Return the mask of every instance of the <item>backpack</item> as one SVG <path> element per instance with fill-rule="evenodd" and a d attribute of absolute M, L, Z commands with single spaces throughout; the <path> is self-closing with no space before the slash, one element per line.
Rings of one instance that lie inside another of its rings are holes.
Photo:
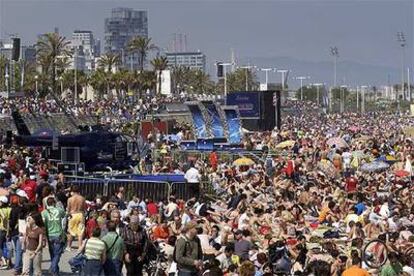
<path fill-rule="evenodd" d="M 190 243 L 187 238 L 182 237 L 179 239 L 183 239 L 185 240 L 184 251 L 183 255 L 185 256 L 187 253 L 187 247 L 188 245 L 189 247 Z M 174 247 L 173 256 L 173 261 L 176 263 L 178 263 L 176 257 L 176 246 Z M 199 247 L 200 249 L 201 247 L 201 243 L 199 238 L 197 237 L 195 237 L 195 241 L 196 241 Z M 177 241 L 178 243 L 178 240 Z"/>

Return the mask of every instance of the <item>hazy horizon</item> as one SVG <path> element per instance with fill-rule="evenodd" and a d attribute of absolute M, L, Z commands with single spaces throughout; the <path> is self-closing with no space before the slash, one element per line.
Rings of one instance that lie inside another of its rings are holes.
<path fill-rule="evenodd" d="M 242 1 L 96 1 L 34 0 L 0 0 L 0 38 L 5 39 L 9 34 L 17 33 L 25 44 L 34 42 L 38 34 L 53 31 L 57 26 L 61 34 L 69 38 L 75 29 L 91 30 L 97 38 L 101 39 L 101 46 L 103 50 L 104 19 L 109 16 L 113 7 L 128 7 L 140 10 L 147 10 L 148 14 L 149 35 L 157 45 L 164 49 L 168 47 L 174 33 L 183 33 L 188 35 L 188 50 L 200 50 L 206 54 L 208 62 L 207 69 L 212 74 L 214 62 L 220 60 L 228 61 L 230 57 L 230 49 L 233 48 L 237 59 L 245 61 L 255 57 L 266 58 L 288 57 L 305 62 L 321 63 L 333 61 L 328 51 L 330 46 L 338 46 L 340 55 L 339 62 L 350 62 L 373 66 L 385 67 L 396 72 L 391 72 L 394 76 L 401 67 L 401 49 L 397 41 L 397 32 L 404 31 L 407 41 L 405 56 L 406 67 L 413 67 L 414 4 L 411 0 L 399 1 Z M 264 64 L 260 66 L 278 67 L 278 64 Z M 326 76 L 326 82 L 331 81 L 332 76 Z"/>

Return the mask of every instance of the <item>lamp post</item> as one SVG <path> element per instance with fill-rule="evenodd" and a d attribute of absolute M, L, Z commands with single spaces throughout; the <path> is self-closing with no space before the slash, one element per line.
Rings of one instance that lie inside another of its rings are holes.
<path fill-rule="evenodd" d="M 330 47 L 330 53 L 334 58 L 334 87 L 336 87 L 337 83 L 337 60 L 339 56 L 339 51 L 337 47 L 335 45 L 334 47 Z"/>
<path fill-rule="evenodd" d="M 300 96 L 302 102 L 303 100 L 303 80 L 310 79 L 310 77 L 308 76 L 300 76 L 295 78 L 296 80 L 300 80 Z"/>
<path fill-rule="evenodd" d="M 356 109 L 358 113 L 359 111 L 359 86 L 356 86 Z"/>
<path fill-rule="evenodd" d="M 9 94 L 9 86 L 10 88 L 9 83 L 9 77 L 10 77 L 7 71 L 6 72 L 5 76 L 6 90 L 7 94 Z"/>
<path fill-rule="evenodd" d="M 268 90 L 268 73 L 272 71 L 274 71 L 277 69 L 275 68 L 260 68 L 260 72 L 261 71 L 265 72 L 265 78 L 266 90 Z"/>
<path fill-rule="evenodd" d="M 345 94 L 344 96 L 345 90 L 347 87 L 346 85 L 342 85 L 340 86 L 341 98 L 340 109 L 340 113 L 343 113 L 345 109 Z"/>
<path fill-rule="evenodd" d="M 281 78 L 282 91 L 286 90 L 285 89 L 285 74 L 286 74 L 290 71 L 285 69 L 281 69 L 276 71 L 278 72 L 276 73 L 281 73 L 281 76 L 282 80 Z"/>
<path fill-rule="evenodd" d="M 360 100 L 362 100 L 361 107 L 361 112 L 364 113 L 365 113 L 365 92 L 368 87 L 369 86 L 363 85 L 365 86 L 361 86 L 362 99 Z"/>
<path fill-rule="evenodd" d="M 74 62 L 74 85 L 75 83 L 74 92 L 74 103 L 77 104 L 77 66 L 78 62 L 77 57 L 77 49 L 75 49 Z"/>
<path fill-rule="evenodd" d="M 60 82 L 61 94 L 61 98 L 63 94 L 63 77 L 61 76 L 59 78 Z"/>
<path fill-rule="evenodd" d="M 247 92 L 248 90 L 248 72 L 251 68 L 252 69 L 256 68 L 256 66 L 252 66 L 248 65 L 246 66 L 242 66 L 237 68 L 244 69 L 245 69 L 245 88 Z"/>
<path fill-rule="evenodd" d="M 324 86 L 324 84 L 322 83 L 315 83 L 311 85 L 314 86 L 317 88 L 317 104 L 319 107 L 320 103 L 320 87 Z"/>
<path fill-rule="evenodd" d="M 35 75 L 35 90 L 37 96 L 38 93 L 38 75 Z"/>
<path fill-rule="evenodd" d="M 404 77 L 405 73 L 404 66 L 404 60 L 406 41 L 405 36 L 403 32 L 398 32 L 397 35 L 397 40 L 400 44 L 401 48 L 401 86 L 401 92 L 403 95 L 403 99 L 407 98 L 406 97 L 405 93 L 404 84 L 405 79 Z M 398 110 L 400 110 L 400 103 L 399 94 L 398 97 Z"/>
<path fill-rule="evenodd" d="M 222 63 L 219 65 L 223 66 L 224 80 L 224 91 L 225 103 L 227 103 L 227 73 L 226 66 L 231 66 L 234 64 L 230 63 Z"/>

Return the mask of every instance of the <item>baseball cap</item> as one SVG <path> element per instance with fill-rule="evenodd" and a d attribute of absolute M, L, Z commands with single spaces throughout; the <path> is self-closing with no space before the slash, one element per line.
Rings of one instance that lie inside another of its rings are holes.
<path fill-rule="evenodd" d="M 4 203 L 5 204 L 9 203 L 8 202 L 8 198 L 5 196 L 0 196 L 0 202 Z"/>
<path fill-rule="evenodd" d="M 19 190 L 21 189 L 17 190 L 16 194 L 20 197 L 23 197 L 28 198 L 28 197 L 25 191 L 23 190 Z"/>

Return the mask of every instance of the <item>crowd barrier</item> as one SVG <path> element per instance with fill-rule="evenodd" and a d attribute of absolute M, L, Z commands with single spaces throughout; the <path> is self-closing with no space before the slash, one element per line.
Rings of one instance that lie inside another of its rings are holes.
<path fill-rule="evenodd" d="M 80 193 L 91 201 L 99 195 L 110 198 L 120 187 L 125 187 L 125 200 L 130 201 L 134 195 L 136 195 L 141 198 L 148 198 L 157 201 L 165 200 L 174 195 L 177 199 L 182 199 L 187 200 L 194 197 L 201 197 L 208 193 L 209 194 L 215 193 L 212 188 L 208 183 L 193 184 L 189 183 L 176 182 L 144 181 L 124 179 L 102 178 L 83 177 L 73 176 L 66 176 L 66 183 L 69 185 L 77 185 L 80 189 Z"/>

